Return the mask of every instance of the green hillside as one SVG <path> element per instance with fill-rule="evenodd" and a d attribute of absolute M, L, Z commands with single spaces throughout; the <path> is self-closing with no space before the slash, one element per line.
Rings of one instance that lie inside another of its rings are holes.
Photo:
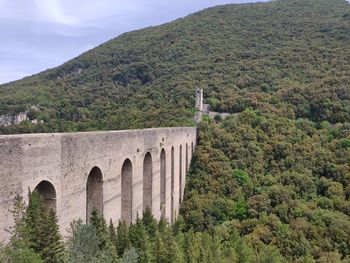
<path fill-rule="evenodd" d="M 74 131 L 192 125 L 194 94 L 195 87 L 202 87 L 209 102 L 217 111 L 242 112 L 246 107 L 260 108 L 261 104 L 274 106 L 287 105 L 292 117 L 307 117 L 316 121 L 342 122 L 350 119 L 349 89 L 350 79 L 350 6 L 345 0 L 279 0 L 266 3 L 219 6 L 205 10 L 167 24 L 127 33 L 105 43 L 58 67 L 24 79 L 0 86 L 0 114 L 12 114 L 28 110 L 30 118 L 44 120 L 44 124 L 32 125 L 25 123 L 15 127 L 1 128 L 1 133 L 41 132 L 52 131 Z"/>
<path fill-rule="evenodd" d="M 120 223 L 116 229 L 111 225 L 107 231 L 106 223 L 95 214 L 95 225 L 73 224 L 72 235 L 65 247 L 67 262 L 77 262 L 78 257 L 85 262 L 118 262 L 229 263 L 233 262 L 276 263 L 285 262 L 308 263 L 329 263 L 350 262 L 350 4 L 343 0 L 278 0 L 265 3 L 221 6 L 208 9 L 164 25 L 127 33 L 79 56 L 61 66 L 22 80 L 0 86 L 0 114 L 13 114 L 28 110 L 31 118 L 45 121 L 36 125 L 25 122 L 15 126 L 0 128 L 0 133 L 60 131 L 73 131 L 193 125 L 195 87 L 203 88 L 207 103 L 216 111 L 236 113 L 223 120 L 212 120 L 205 116 L 198 127 L 198 142 L 187 178 L 185 198 L 181 206 L 180 218 L 174 226 L 167 227 L 165 222 L 156 223 L 149 212 L 130 226 Z M 31 230 L 16 237 L 32 250 L 22 251 L 15 237 L 10 247 L 0 248 L 0 259 L 26 252 L 50 262 L 43 236 L 40 232 L 46 230 L 27 219 L 26 224 L 39 230 L 38 238 Z M 20 221 L 16 221 L 20 230 L 26 230 Z M 33 242 L 26 244 L 33 237 L 42 247 Z M 46 220 L 38 221 L 45 226 Z"/>

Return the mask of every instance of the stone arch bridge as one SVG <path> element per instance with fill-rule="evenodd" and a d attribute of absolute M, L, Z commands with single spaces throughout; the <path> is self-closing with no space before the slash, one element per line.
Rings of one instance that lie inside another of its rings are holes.
<path fill-rule="evenodd" d="M 0 243 L 8 241 L 9 235 L 6 230 L 13 224 L 12 214 L 8 211 L 13 207 L 13 198 L 18 193 L 27 199 L 28 189 L 37 189 L 43 197 L 46 204 L 56 211 L 61 232 L 65 234 L 70 222 L 75 219 L 88 220 L 91 211 L 95 208 L 101 212 L 108 222 L 111 218 L 114 223 L 121 219 L 132 222 L 146 207 L 150 207 L 154 216 L 158 219 L 165 216 L 172 223 L 178 214 L 184 191 L 186 176 L 196 143 L 196 128 L 158 128 L 152 129 L 97 132 L 45 134 L 7 135 L 0 136 Z"/>

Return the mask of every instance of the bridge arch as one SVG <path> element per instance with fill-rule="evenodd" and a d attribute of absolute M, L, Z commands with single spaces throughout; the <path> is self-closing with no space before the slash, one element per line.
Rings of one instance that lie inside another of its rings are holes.
<path fill-rule="evenodd" d="M 166 154 L 164 148 L 161 150 L 160 159 L 160 204 L 162 212 L 162 217 L 166 216 L 165 215 L 166 203 Z"/>
<path fill-rule="evenodd" d="M 34 191 L 38 191 L 38 193 L 42 196 L 44 203 L 48 208 L 53 210 L 55 213 L 57 210 L 56 189 L 52 183 L 46 180 L 42 180 L 34 189 Z"/>
<path fill-rule="evenodd" d="M 179 150 L 179 199 L 181 204 L 182 200 L 182 198 L 183 192 L 182 194 L 183 185 L 182 187 L 183 182 L 181 181 L 183 181 L 182 174 L 183 173 L 182 168 L 182 145 L 180 145 Z"/>
<path fill-rule="evenodd" d="M 152 212 L 152 193 L 153 173 L 153 169 L 152 156 L 150 152 L 147 152 L 144 157 L 143 166 L 143 209 L 149 208 Z"/>
<path fill-rule="evenodd" d="M 174 208 L 175 210 L 174 200 L 175 182 L 175 176 L 174 158 L 174 147 L 172 147 L 171 150 L 171 214 L 170 223 L 172 224 L 174 221 Z"/>
<path fill-rule="evenodd" d="M 133 170 L 132 163 L 130 159 L 126 159 L 123 164 L 122 166 L 121 173 L 121 219 L 127 223 L 130 224 L 132 221 L 132 199 L 133 195 L 132 190 L 132 182 Z"/>
<path fill-rule="evenodd" d="M 186 157 L 185 155 L 186 161 L 186 167 L 185 172 L 187 173 L 189 166 L 189 164 L 188 159 L 189 161 L 188 154 L 188 143 L 186 143 L 186 150 L 185 148 L 186 153 L 185 151 Z"/>
<path fill-rule="evenodd" d="M 86 222 L 90 222 L 89 221 L 92 212 L 95 208 L 99 213 L 101 215 L 103 215 L 103 177 L 101 169 L 96 166 L 91 169 L 86 182 Z"/>

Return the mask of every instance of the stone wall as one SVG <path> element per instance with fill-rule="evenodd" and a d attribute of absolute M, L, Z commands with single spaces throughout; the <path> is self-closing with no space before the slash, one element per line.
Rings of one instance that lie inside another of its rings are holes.
<path fill-rule="evenodd" d="M 152 160 L 152 166 L 151 191 L 148 186 L 146 193 L 151 193 L 151 201 L 152 211 L 157 220 L 162 215 L 172 222 L 171 216 L 177 217 L 179 209 L 180 193 L 183 193 L 185 178 L 196 142 L 196 128 L 160 128 L 156 129 L 76 133 L 13 135 L 4 135 L 0 137 L 0 242 L 6 242 L 9 236 L 6 231 L 13 223 L 12 214 L 8 211 L 12 209 L 14 194 L 19 193 L 27 200 L 28 189 L 32 190 L 36 188 L 42 193 L 50 207 L 55 207 L 57 212 L 58 220 L 62 234 L 64 235 L 71 221 L 79 218 L 85 221 L 88 217 L 87 209 L 94 205 L 102 212 L 107 221 L 111 220 L 116 223 L 121 218 L 122 210 L 121 200 L 130 200 L 131 210 L 131 220 L 135 220 L 137 216 L 142 214 L 143 206 L 143 176 L 144 170 L 149 172 L 150 168 L 144 169 L 144 158 L 149 152 Z M 160 159 L 162 149 L 165 149 L 165 163 L 162 167 L 165 178 L 161 180 L 160 175 L 161 166 Z M 121 190 L 122 180 L 122 167 L 128 172 L 123 172 L 124 188 Z M 161 184 L 165 182 L 165 193 L 161 194 Z M 161 206 L 161 197 L 165 200 L 165 204 Z M 131 162 L 131 174 L 130 167 L 123 165 Z M 180 174 L 182 174 L 182 186 L 180 186 Z M 182 165 L 178 162 L 182 154 Z M 100 171 L 102 175 L 102 183 L 100 179 Z M 186 159 L 186 144 L 188 157 Z"/>

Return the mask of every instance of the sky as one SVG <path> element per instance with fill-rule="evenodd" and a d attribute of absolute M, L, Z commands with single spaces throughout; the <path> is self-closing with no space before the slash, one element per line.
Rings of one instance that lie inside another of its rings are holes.
<path fill-rule="evenodd" d="M 28 76 L 59 65 L 100 44 L 123 33 L 136 29 L 157 25 L 174 20 L 205 8 L 217 5 L 232 3 L 258 2 L 256 0 L 151 0 L 0 0 L 0 84 L 5 83 Z M 268 0 L 261 0 L 259 2 L 265 2 Z"/>

